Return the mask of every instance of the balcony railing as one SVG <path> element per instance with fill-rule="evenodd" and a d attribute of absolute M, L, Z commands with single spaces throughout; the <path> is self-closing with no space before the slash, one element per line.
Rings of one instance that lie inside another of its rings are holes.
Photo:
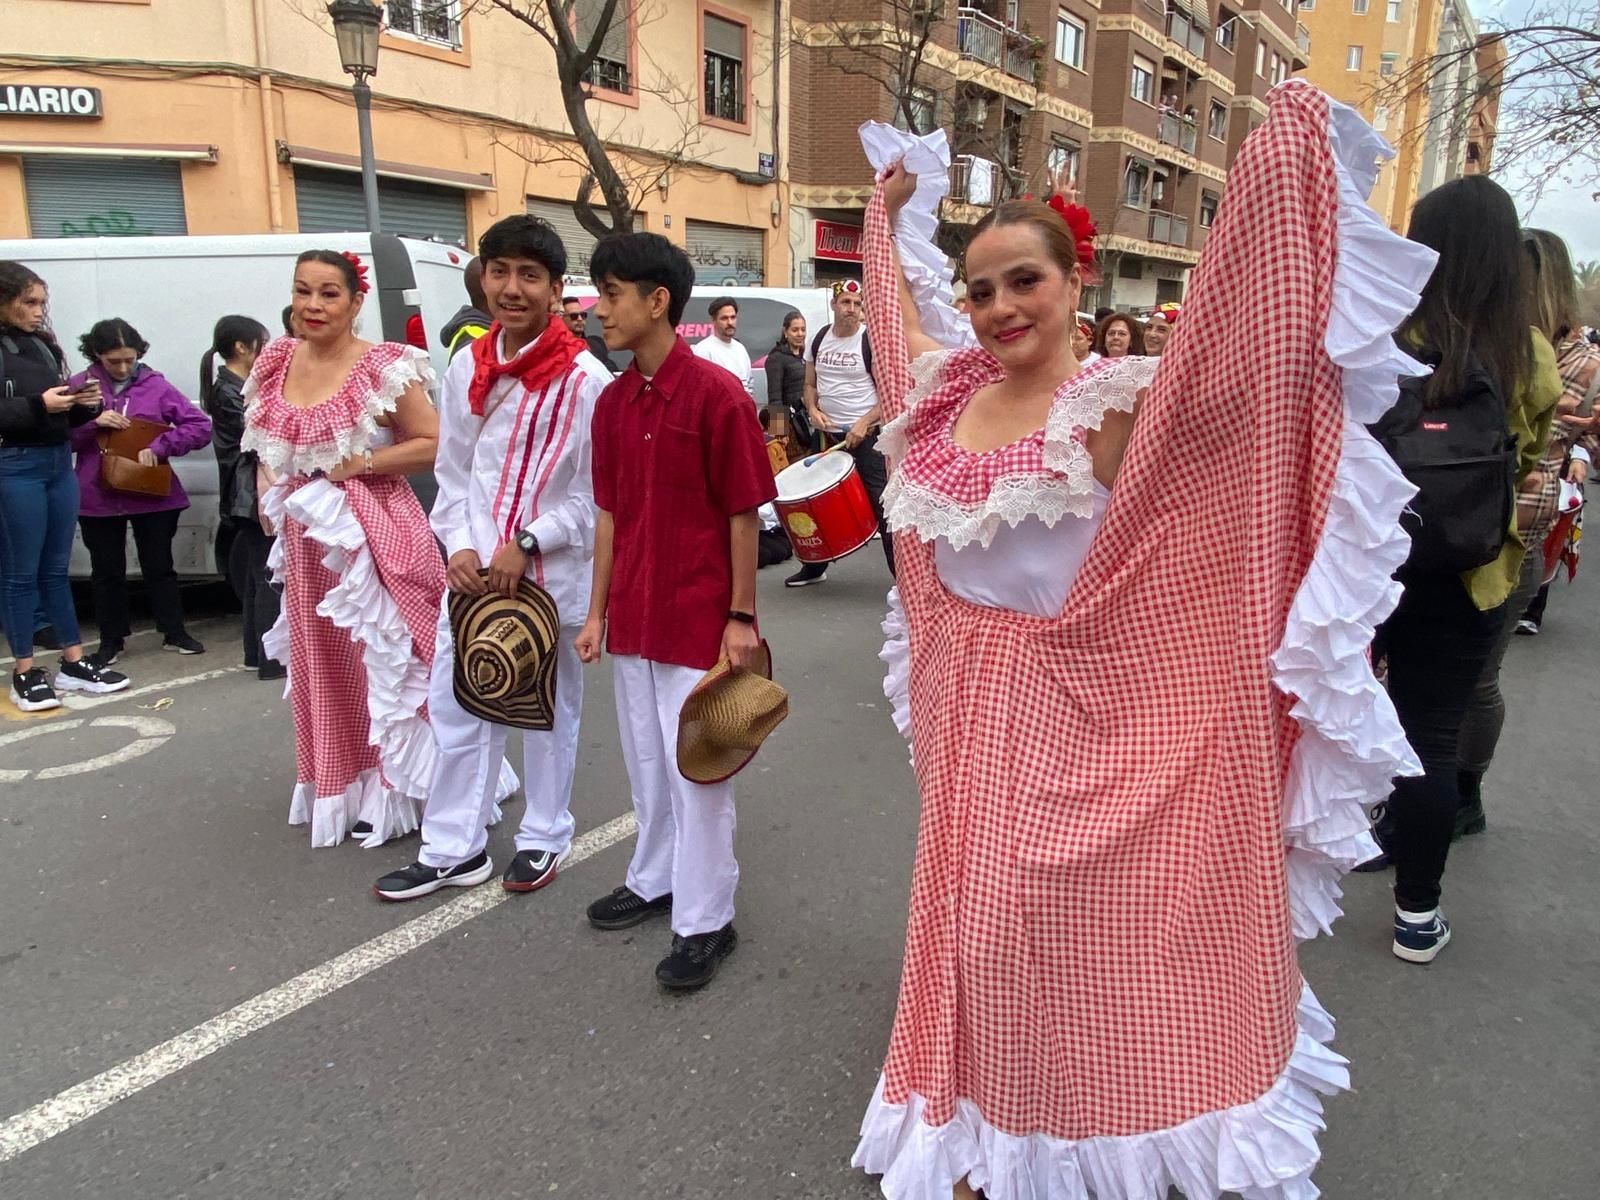
<path fill-rule="evenodd" d="M 1188 218 L 1169 213 L 1156 211 L 1150 214 L 1150 236 L 1149 240 L 1156 243 L 1187 247 L 1189 235 L 1189 223 Z"/>
<path fill-rule="evenodd" d="M 461 46 L 460 22 L 452 14 L 450 5 L 444 0 L 390 0 L 387 6 L 387 23 L 390 31 L 454 47 Z"/>
<path fill-rule="evenodd" d="M 960 155 L 953 159 L 950 169 L 950 199 L 958 203 L 988 208 L 999 200 L 1002 188 L 1000 164 L 976 156 Z"/>
<path fill-rule="evenodd" d="M 1012 77 L 1031 82 L 1034 76 L 1033 54 L 1031 40 L 1014 28 L 976 8 L 960 7 L 958 11 L 958 53 L 964 58 L 981 62 L 1003 70 Z"/>
<path fill-rule="evenodd" d="M 1158 128 L 1158 142 L 1178 148 L 1191 155 L 1196 154 L 1197 140 L 1197 128 L 1194 119 L 1184 117 L 1175 111 L 1167 109 L 1160 112 Z"/>

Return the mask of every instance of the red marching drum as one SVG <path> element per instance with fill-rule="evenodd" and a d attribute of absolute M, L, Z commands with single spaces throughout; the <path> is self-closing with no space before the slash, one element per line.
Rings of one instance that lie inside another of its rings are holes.
<path fill-rule="evenodd" d="M 810 456 L 786 468 L 775 477 L 778 493 L 774 506 L 798 558 L 805 563 L 827 563 L 850 554 L 870 541 L 878 527 L 869 498 L 851 457 L 843 451 Z"/>

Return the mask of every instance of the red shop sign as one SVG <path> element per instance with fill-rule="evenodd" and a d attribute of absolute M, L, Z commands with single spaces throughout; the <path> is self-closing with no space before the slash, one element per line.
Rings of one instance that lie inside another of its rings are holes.
<path fill-rule="evenodd" d="M 823 220 L 814 220 L 814 258 L 840 260 L 858 263 L 862 262 L 862 228 L 858 226 Z"/>

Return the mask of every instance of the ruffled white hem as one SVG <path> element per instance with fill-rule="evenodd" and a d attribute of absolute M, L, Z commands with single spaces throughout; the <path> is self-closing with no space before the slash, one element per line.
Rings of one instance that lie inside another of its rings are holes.
<path fill-rule="evenodd" d="M 1236 1193 L 1245 1200 L 1315 1200 L 1319 1193 L 1310 1177 L 1320 1157 L 1316 1136 L 1324 1129 L 1321 1098 L 1349 1088 L 1347 1061 L 1324 1045 L 1333 1037 L 1333 1021 L 1305 986 L 1296 1013 L 1297 1039 L 1283 1073 L 1261 1097 L 1234 1107 L 1200 1115 L 1174 1127 L 1136 1135 L 1067 1140 L 1040 1134 L 1012 1135 L 991 1127 L 972 1102 L 958 1099 L 954 1118 L 937 1127 L 922 1120 L 925 1098 L 913 1093 L 905 1105 L 885 1102 L 881 1077 L 864 1119 L 852 1164 L 881 1177 L 882 1193 L 891 1200 L 950 1200 L 955 1183 L 963 1179 L 991 1200 L 1160 1200 L 1175 1186 L 1187 1200 L 1215 1200 L 1225 1193 Z"/>
<path fill-rule="evenodd" d="M 339 796 L 315 796 L 311 782 L 298 782 L 291 800 L 290 824 L 312 823 L 312 846 L 338 845 L 358 820 L 373 825 L 361 844 L 369 848 L 418 829 L 423 805 L 431 789 L 437 753 L 433 732 L 420 713 L 427 701 L 430 665 L 414 657 L 411 633 L 393 597 L 383 585 L 362 526 L 350 510 L 342 491 L 326 480 L 316 480 L 285 496 L 283 486 L 271 488 L 261 499 L 261 508 L 276 529 L 287 514 L 305 527 L 307 535 L 326 549 L 321 563 L 339 579 L 317 606 L 317 613 L 348 634 L 358 647 L 367 682 L 368 742 L 377 749 L 387 788 L 365 783 L 366 771 Z M 287 608 L 264 640 L 264 649 L 282 662 L 290 662 Z M 502 799 L 517 788 L 516 775 L 502 762 L 500 781 Z M 276 582 L 283 583 L 283 556 L 279 545 L 268 558 Z M 283 694 L 287 697 L 293 686 L 292 669 Z"/>
<path fill-rule="evenodd" d="M 1341 372 L 1346 419 L 1342 450 L 1321 538 L 1287 617 L 1284 639 L 1271 659 L 1275 685 L 1296 700 L 1292 711 L 1301 728 L 1285 787 L 1285 835 L 1291 927 L 1298 940 L 1328 929 L 1340 914 L 1339 876 L 1374 852 L 1365 808 L 1389 793 L 1393 777 L 1421 772 L 1391 704 L 1372 673 L 1367 653 L 1376 626 L 1396 604 L 1400 589 L 1391 577 L 1410 549 L 1398 517 L 1414 490 L 1363 426 L 1394 405 L 1400 374 L 1418 374 L 1416 363 L 1393 349 L 1391 332 L 1413 310 L 1434 263 L 1434 254 L 1389 232 L 1365 205 L 1377 158 L 1394 154 L 1353 110 L 1330 100 L 1330 139 L 1338 182 L 1338 252 L 1325 348 Z M 1071 1142 L 1038 1134 L 1016 1136 L 990 1128 L 972 1103 L 960 1100 L 953 1120 L 935 1128 L 922 1121 L 923 1098 L 913 1095 L 905 1106 L 884 1103 L 880 1079 L 853 1163 L 882 1177 L 882 1192 L 893 1200 L 946 1200 L 962 1177 L 993 1200 L 1157 1200 L 1175 1186 L 1190 1200 L 1209 1200 L 1231 1191 L 1248 1200 L 1315 1200 L 1319 1193 L 1310 1176 L 1320 1158 L 1321 1096 L 1349 1088 L 1346 1061 L 1327 1048 L 1334 1024 L 1306 986 L 1297 1009 L 1297 1041 L 1282 1074 L 1267 1092 L 1252 1102 L 1148 1133 Z M 883 658 L 890 668 L 884 691 L 909 728 L 909 645 L 897 593 L 891 592 Z"/>
<path fill-rule="evenodd" d="M 885 641 L 879 655 L 886 668 L 883 691 L 891 706 L 891 714 L 897 730 L 910 742 L 912 735 L 909 683 L 910 677 L 910 656 L 909 633 L 906 615 L 896 586 L 890 588 L 887 597 L 887 610 L 882 625 Z"/>

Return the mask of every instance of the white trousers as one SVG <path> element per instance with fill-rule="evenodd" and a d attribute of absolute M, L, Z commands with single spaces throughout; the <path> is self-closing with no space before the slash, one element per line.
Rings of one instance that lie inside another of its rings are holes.
<path fill-rule="evenodd" d="M 672 893 L 672 931 L 683 937 L 715 931 L 732 922 L 739 869 L 734 855 L 735 811 L 732 781 L 703 786 L 685 779 L 677 769 L 676 752 L 679 714 L 686 699 L 704 671 L 659 663 L 634 656 L 614 656 L 614 680 L 620 733 L 638 827 L 637 843 L 626 881 L 629 888 L 648 901 Z"/>
<path fill-rule="evenodd" d="M 439 753 L 430 793 L 423 812 L 421 862 L 431 867 L 451 867 L 470 860 L 484 850 L 497 799 L 497 786 L 509 727 L 482 720 L 464 710 L 455 698 L 453 683 L 454 643 L 449 619 L 447 594 L 437 629 L 435 656 L 430 678 L 429 713 Z M 570 846 L 575 826 L 570 810 L 582 706 L 583 669 L 574 644 L 579 629 L 562 629 L 558 644 L 554 725 L 551 731 L 522 730 L 525 809 L 515 842 L 516 850 L 544 850 L 563 854 Z"/>

